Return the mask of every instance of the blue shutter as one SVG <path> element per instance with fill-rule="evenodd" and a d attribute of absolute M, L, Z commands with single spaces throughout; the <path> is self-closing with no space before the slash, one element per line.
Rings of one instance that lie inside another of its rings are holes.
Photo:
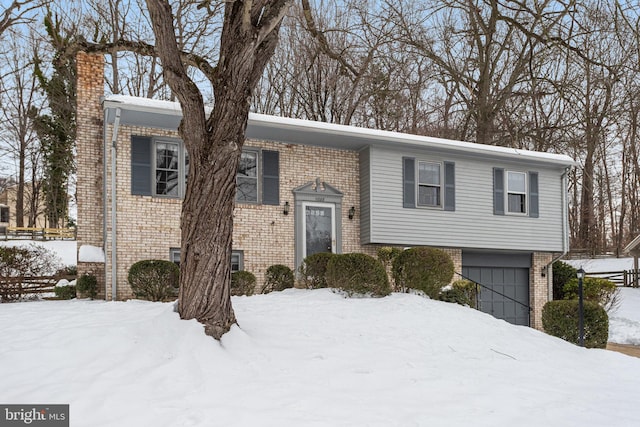
<path fill-rule="evenodd" d="M 494 206 L 494 215 L 505 215 L 504 208 L 504 196 L 504 169 L 500 168 L 493 168 L 493 190 L 494 198 L 493 196 Z"/>
<path fill-rule="evenodd" d="M 444 162 L 444 211 L 455 211 L 455 163 L 451 162 Z"/>
<path fill-rule="evenodd" d="M 279 151 L 273 151 L 263 150 L 262 153 L 262 185 L 262 203 L 266 205 L 279 205 Z"/>
<path fill-rule="evenodd" d="M 132 136 L 131 141 L 131 194 L 135 195 L 152 196 L 152 140 L 150 137 Z"/>
<path fill-rule="evenodd" d="M 538 172 L 529 172 L 529 216 L 533 218 L 539 218 L 539 204 L 538 181 Z"/>
<path fill-rule="evenodd" d="M 408 208 L 415 208 L 416 204 L 415 197 L 416 197 L 415 174 L 415 159 L 413 158 L 403 157 L 403 207 Z"/>

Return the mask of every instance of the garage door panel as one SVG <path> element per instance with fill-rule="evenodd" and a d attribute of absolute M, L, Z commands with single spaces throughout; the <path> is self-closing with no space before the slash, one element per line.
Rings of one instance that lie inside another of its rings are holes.
<path fill-rule="evenodd" d="M 510 267 L 505 268 L 464 266 L 463 275 L 468 278 L 483 285 L 480 289 L 478 306 L 481 311 L 491 314 L 496 318 L 503 319 L 511 323 L 521 325 L 529 325 L 529 269 Z"/>

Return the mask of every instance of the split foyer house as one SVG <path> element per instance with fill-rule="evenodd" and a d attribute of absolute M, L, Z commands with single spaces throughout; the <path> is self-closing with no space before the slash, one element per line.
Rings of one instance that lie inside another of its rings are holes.
<path fill-rule="evenodd" d="M 319 251 L 375 253 L 380 246 L 429 246 L 441 248 L 451 255 L 457 272 L 499 292 L 481 291 L 481 309 L 513 323 L 541 327 L 541 308 L 551 297 L 551 260 L 568 250 L 566 175 L 574 160 L 566 156 L 302 120 L 251 114 L 237 177 L 237 196 L 234 219 L 232 268 L 252 271 L 261 283 L 266 269 L 275 263 L 297 268 L 305 256 Z M 188 155 L 176 132 L 182 115 L 177 103 L 114 95 L 103 96 L 103 57 L 80 53 L 78 57 L 78 245 L 104 248 L 105 260 L 79 258 L 78 271 L 95 273 L 103 285 L 102 295 L 107 299 L 125 299 L 133 296 L 127 282 L 127 271 L 134 262 L 144 259 L 179 260 L 181 203 L 188 171 Z"/>

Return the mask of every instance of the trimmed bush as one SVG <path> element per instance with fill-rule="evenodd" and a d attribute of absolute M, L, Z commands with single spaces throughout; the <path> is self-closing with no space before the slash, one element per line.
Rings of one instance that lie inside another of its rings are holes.
<path fill-rule="evenodd" d="M 402 291 L 406 291 L 410 289 L 420 290 L 433 299 L 438 299 L 442 288 L 450 283 L 453 277 L 454 271 L 453 261 L 447 253 L 439 249 L 426 247 L 415 247 L 404 251 L 394 260 L 392 270 L 394 279 L 396 284 Z"/>
<path fill-rule="evenodd" d="M 395 247 L 391 247 L 386 246 L 378 248 L 377 253 L 378 260 L 384 265 L 391 265 L 393 262 L 403 251 L 402 249 Z"/>
<path fill-rule="evenodd" d="M 544 305 L 542 313 L 542 321 L 544 330 L 549 334 L 558 337 L 574 344 L 578 344 L 579 338 L 579 302 L 576 300 L 559 300 L 557 301 L 549 301 Z M 584 301 L 584 345 L 588 348 L 605 348 L 608 340 L 608 331 L 609 325 L 607 313 L 603 308 L 593 301 Z"/>
<path fill-rule="evenodd" d="M 72 284 L 66 279 L 61 279 L 58 283 L 54 288 L 54 292 L 57 298 L 60 299 L 67 300 L 72 299 L 76 297 L 76 286 Z"/>
<path fill-rule="evenodd" d="M 564 287 L 566 283 L 572 279 L 576 278 L 577 270 L 570 265 L 564 262 L 560 261 L 555 261 L 552 266 L 553 282 L 553 299 L 556 300 L 564 299 Z"/>
<path fill-rule="evenodd" d="M 144 260 L 134 263 L 130 268 L 128 274 L 128 281 L 136 297 L 142 299 L 153 301 L 164 301 L 176 298 L 179 286 L 179 267 L 173 262 L 166 260 Z"/>
<path fill-rule="evenodd" d="M 450 288 L 443 290 L 439 296 L 439 299 L 443 301 L 455 303 L 473 308 L 476 306 L 476 295 L 477 293 L 476 284 L 468 280 L 459 280 L 454 282 Z"/>
<path fill-rule="evenodd" d="M 256 283 L 256 278 L 254 274 L 248 271 L 237 271 L 232 273 L 231 280 L 231 295 L 237 296 L 244 295 L 250 296 L 254 294 Z"/>
<path fill-rule="evenodd" d="M 348 295 L 363 294 L 379 297 L 385 296 L 389 294 L 391 290 L 386 272 L 382 264 L 374 258 L 368 255 L 360 253 L 349 253 L 347 254 L 334 255 L 328 262 L 326 272 L 326 282 L 329 287 L 336 288 L 345 291 Z"/>
<path fill-rule="evenodd" d="M 91 299 L 95 298 L 97 294 L 97 279 L 94 275 L 90 274 L 84 274 L 76 280 L 76 292 L 83 296 L 87 296 Z"/>
<path fill-rule="evenodd" d="M 313 254 L 305 258 L 299 268 L 300 278 L 300 282 L 303 287 L 310 289 L 327 288 L 326 276 L 327 264 L 334 254 L 327 252 L 321 252 L 319 253 Z"/>
<path fill-rule="evenodd" d="M 583 279 L 583 296 L 584 300 L 596 302 L 606 310 L 607 312 L 619 304 L 618 297 L 619 290 L 615 284 L 607 279 L 591 277 L 587 277 Z M 578 279 L 575 278 L 568 281 L 565 285 L 563 290 L 564 298 L 568 300 L 578 299 L 579 287 Z"/>
<path fill-rule="evenodd" d="M 294 276 L 293 272 L 289 267 L 279 264 L 270 266 L 266 271 L 265 276 L 265 282 L 263 287 L 261 293 L 265 294 L 274 291 L 281 291 L 285 289 L 292 288 L 294 285 Z"/>

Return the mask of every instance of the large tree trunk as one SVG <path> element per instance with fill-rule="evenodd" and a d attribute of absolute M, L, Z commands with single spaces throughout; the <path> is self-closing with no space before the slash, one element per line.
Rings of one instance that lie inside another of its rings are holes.
<path fill-rule="evenodd" d="M 189 79 L 178 48 L 170 5 L 166 0 L 147 0 L 165 78 L 181 105 L 183 118 L 179 131 L 190 157 L 186 196 L 183 202 L 182 213 L 181 273 L 178 310 L 182 319 L 196 319 L 205 325 L 205 333 L 219 339 L 236 321 L 230 299 L 232 232 L 237 168 L 242 149 L 252 93 L 277 44 L 280 23 L 290 2 L 285 0 L 240 1 L 226 2 L 219 61 L 215 70 L 208 76 L 214 88 L 215 106 L 210 117 L 206 119 L 202 96 L 196 85 Z"/>

